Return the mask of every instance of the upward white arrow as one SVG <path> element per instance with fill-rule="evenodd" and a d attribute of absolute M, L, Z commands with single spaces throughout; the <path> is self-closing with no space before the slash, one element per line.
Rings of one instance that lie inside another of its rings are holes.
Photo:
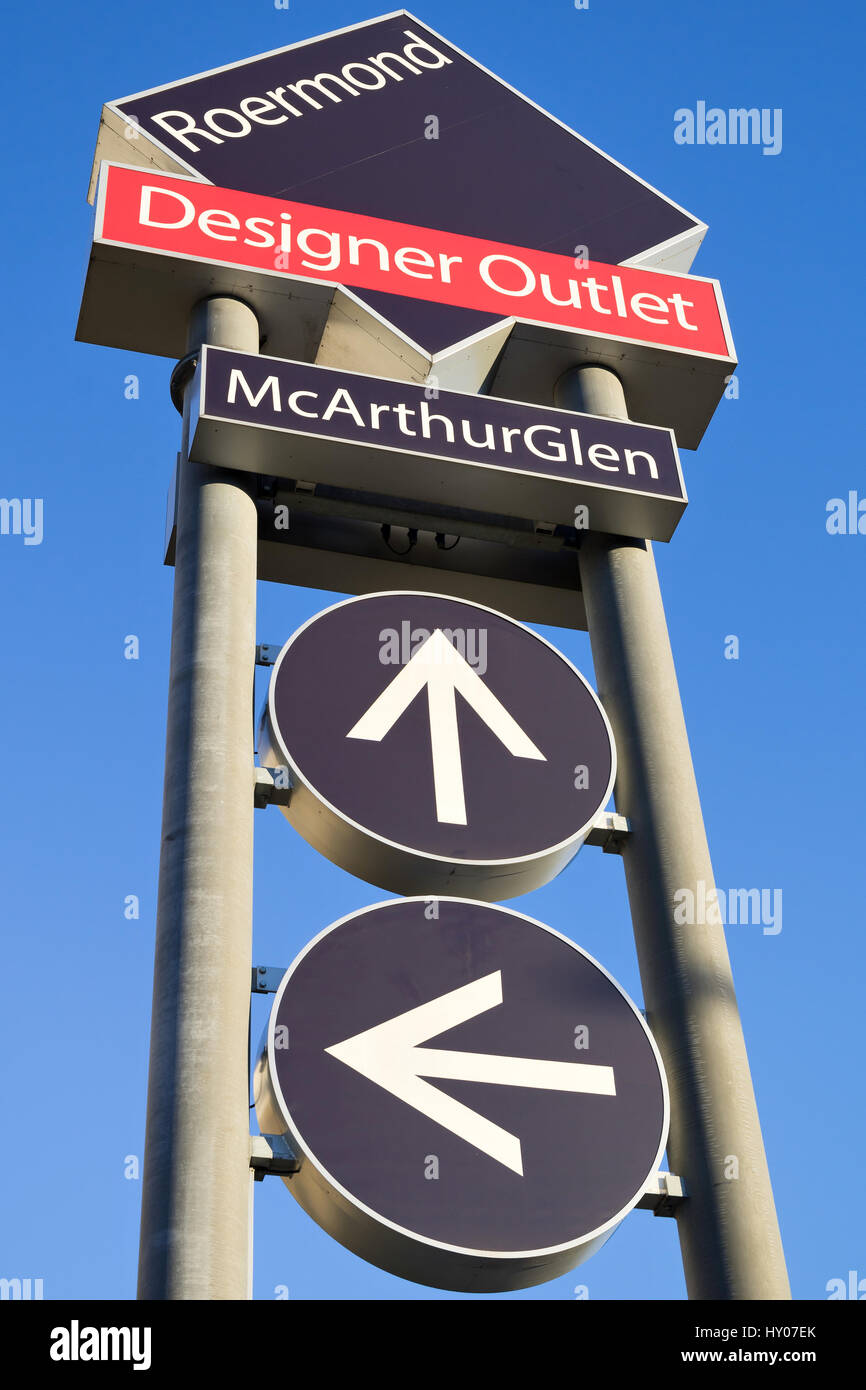
<path fill-rule="evenodd" d="M 459 691 L 470 706 L 513 756 L 542 761 L 546 758 L 440 629 L 436 629 L 345 736 L 349 738 L 381 742 L 425 685 L 427 690 L 437 821 L 465 826 L 467 821 L 455 692 Z"/>
<path fill-rule="evenodd" d="M 520 1139 L 422 1079 L 426 1077 L 611 1096 L 616 1094 L 613 1068 L 607 1066 L 425 1048 L 418 1045 L 502 1003 L 502 974 L 499 970 L 383 1022 L 325 1050 L 340 1061 L 517 1174 L 524 1176 Z"/>

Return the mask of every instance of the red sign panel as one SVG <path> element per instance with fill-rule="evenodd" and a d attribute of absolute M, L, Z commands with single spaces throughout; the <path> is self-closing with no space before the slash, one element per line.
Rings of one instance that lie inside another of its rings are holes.
<path fill-rule="evenodd" d="M 246 192 L 227 190 L 187 179 L 107 164 L 101 184 L 96 230 L 98 240 L 199 260 L 217 262 L 350 288 L 380 291 L 532 321 L 567 330 L 725 359 L 734 356 L 719 286 L 715 280 L 637 268 L 576 261 L 570 257 Z"/>

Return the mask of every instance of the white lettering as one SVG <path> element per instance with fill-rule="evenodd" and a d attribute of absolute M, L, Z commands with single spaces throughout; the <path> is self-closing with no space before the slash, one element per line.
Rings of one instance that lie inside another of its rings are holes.
<path fill-rule="evenodd" d="M 402 402 L 395 405 L 393 409 L 398 418 L 398 423 L 401 433 L 411 437 L 415 437 L 417 432 L 409 428 L 408 419 L 411 414 L 413 418 L 416 412 L 408 407 L 405 403 Z"/>
<path fill-rule="evenodd" d="M 277 375 L 272 375 L 266 378 L 257 395 L 254 396 L 241 370 L 237 368 L 231 368 L 227 398 L 227 404 L 235 404 L 238 386 L 240 386 L 250 406 L 256 408 L 270 389 L 272 396 L 272 409 L 276 412 L 282 411 L 279 395 L 279 383 Z"/>
<path fill-rule="evenodd" d="M 646 321 L 655 324 L 667 324 L 669 316 L 667 308 L 667 302 L 659 296 L 648 292 L 633 293 L 630 301 L 632 310 L 637 316 Z M 654 318 L 649 311 L 651 308 L 664 314 L 663 318 Z"/>
<path fill-rule="evenodd" d="M 568 299 L 561 299 L 554 296 L 551 287 L 550 276 L 546 273 L 542 273 L 539 278 L 540 287 L 545 298 L 552 304 L 560 306 L 566 306 L 581 307 L 578 282 L 573 279 L 568 279 L 569 293 Z"/>
<path fill-rule="evenodd" d="M 415 259 L 417 264 L 419 259 L 422 266 L 428 269 L 435 267 L 435 261 L 432 255 L 424 250 L 402 247 L 394 253 L 394 264 L 401 272 L 416 278 L 431 279 L 433 275 L 422 270 L 414 269 L 408 262 L 409 258 Z"/>
<path fill-rule="evenodd" d="M 193 220 L 195 213 L 195 206 L 190 200 L 180 193 L 153 186 L 143 185 L 141 191 L 141 196 L 139 218 L 140 225 L 165 229 L 178 229 L 188 226 Z M 152 194 L 157 194 L 163 197 L 174 199 L 183 206 L 184 212 L 181 220 L 173 222 L 162 222 L 154 220 L 151 215 L 152 211 Z"/>
<path fill-rule="evenodd" d="M 313 228 L 305 228 L 298 233 L 297 240 L 298 248 L 307 256 L 315 258 L 314 260 L 304 260 L 300 263 L 309 268 L 320 269 L 326 272 L 334 271 L 340 265 L 341 255 L 339 233 Z M 317 250 L 310 243 L 310 237 L 322 237 L 327 244 L 327 250 Z"/>
<path fill-rule="evenodd" d="M 484 426 L 485 435 L 483 441 L 477 441 L 472 437 L 471 426 L 470 422 L 465 420 L 461 421 L 463 437 L 467 444 L 474 448 L 480 448 L 495 449 L 495 443 L 493 426 L 489 423 Z"/>
<path fill-rule="evenodd" d="M 452 283 L 451 278 L 450 268 L 452 264 L 462 263 L 463 258 L 459 256 L 449 256 L 443 253 L 439 253 L 440 269 L 440 278 L 443 284 L 448 284 Z"/>
<path fill-rule="evenodd" d="M 578 428 L 571 428 L 569 432 L 571 439 L 574 461 L 577 466 L 582 467 L 583 463 L 581 444 Z"/>
<path fill-rule="evenodd" d="M 668 297 L 668 301 L 674 305 L 678 322 L 683 327 L 692 331 L 697 331 L 698 325 L 691 324 L 686 321 L 684 309 L 694 307 L 694 302 L 684 300 L 681 294 L 676 293 Z"/>
<path fill-rule="evenodd" d="M 658 479 L 658 470 L 654 457 L 646 451 L 626 448 L 624 452 L 627 473 L 633 476 L 635 475 L 634 461 L 637 459 L 642 459 L 646 461 L 650 475 L 654 479 Z"/>
<path fill-rule="evenodd" d="M 319 419 L 318 414 L 314 411 L 308 411 L 301 408 L 297 403 L 301 397 L 305 397 L 314 400 L 318 400 L 318 393 L 310 391 L 298 390 L 290 394 L 288 401 L 289 407 L 293 412 L 306 418 Z"/>
<path fill-rule="evenodd" d="M 243 116 L 227 108 L 213 108 L 206 112 L 203 119 L 210 128 L 226 138 L 241 138 L 249 134 L 252 128 L 251 123 Z M 219 116 L 230 122 L 236 122 L 239 128 L 233 129 L 226 129 L 215 119 Z"/>
<path fill-rule="evenodd" d="M 502 441 L 504 452 L 511 454 L 513 451 L 511 440 L 516 436 L 520 437 L 523 431 L 518 427 L 503 427 L 502 432 Z"/>
<path fill-rule="evenodd" d="M 330 91 L 323 85 L 326 81 L 335 83 L 350 95 L 355 96 L 359 94 L 349 82 L 332 74 L 320 73 L 315 78 L 303 79 L 294 84 L 289 85 L 288 90 L 292 91 L 316 110 L 323 109 L 322 104 L 301 89 L 310 86 L 315 87 L 321 95 L 325 96 L 334 103 L 338 104 L 343 100 L 340 96 Z"/>
<path fill-rule="evenodd" d="M 591 464 L 607 471 L 619 471 L 618 464 L 613 462 L 605 463 L 601 461 L 602 457 L 611 460 L 619 460 L 618 451 L 609 445 L 601 444 L 594 444 L 587 450 L 587 456 Z"/>
<path fill-rule="evenodd" d="M 270 219 L 259 217 L 250 217 L 245 222 L 245 229 L 255 234 L 260 240 L 254 240 L 249 237 L 244 237 L 244 244 L 253 246 L 270 247 L 275 246 L 275 237 L 264 230 L 259 224 L 263 223 L 273 228 L 274 222 Z"/>
<path fill-rule="evenodd" d="M 197 127 L 194 118 L 184 112 L 177 110 L 168 110 L 153 117 L 154 122 L 161 126 L 166 132 L 194 152 L 199 152 L 200 146 L 186 138 L 189 133 L 193 133 L 215 144 L 224 143 L 219 137 Z M 186 123 L 181 128 L 177 128 L 169 122 L 169 117 L 174 117 Z"/>
<path fill-rule="evenodd" d="M 351 415 L 358 427 L 364 428 L 364 421 L 350 395 L 347 389 L 342 387 L 337 389 L 322 416 L 323 421 L 329 421 L 335 413 L 342 413 Z"/>
<path fill-rule="evenodd" d="M 434 421 L 443 425 L 447 442 L 455 443 L 455 435 L 453 423 L 448 417 L 440 414 L 432 414 L 427 400 L 420 402 L 420 413 L 421 433 L 425 439 L 431 438 L 430 426 Z"/>
<path fill-rule="evenodd" d="M 366 245 L 375 247 L 379 255 L 379 269 L 386 273 L 389 269 L 389 257 L 387 248 L 377 240 L 350 235 L 348 239 L 349 245 L 349 264 L 354 265 L 360 265 L 359 253 L 360 247 Z"/>
<path fill-rule="evenodd" d="M 263 112 L 276 110 L 275 104 L 262 97 L 248 97 L 241 100 L 240 104 L 240 110 L 253 121 L 265 125 L 274 125 L 283 123 L 289 118 L 282 114 L 270 119 L 264 117 Z"/>
<path fill-rule="evenodd" d="M 496 253 L 484 257 L 479 266 L 479 272 L 483 280 L 491 289 L 504 294 L 517 297 L 524 297 L 532 293 L 536 286 L 535 276 L 531 268 L 518 258 Z M 524 278 L 524 284 L 522 288 L 512 289 L 497 284 L 490 274 L 490 269 L 494 262 L 506 262 L 517 267 L 521 272 Z"/>
<path fill-rule="evenodd" d="M 214 224 L 235 231 L 240 230 L 240 223 L 237 217 L 232 213 L 217 209 L 209 209 L 200 213 L 197 221 L 201 230 L 210 237 L 225 241 L 234 241 L 238 239 L 233 235 L 224 235 L 214 228 Z"/>
<path fill-rule="evenodd" d="M 301 111 L 286 100 L 283 95 L 287 89 L 283 87 L 279 87 L 266 93 L 266 97 L 273 97 L 274 101 L 281 105 L 291 114 L 300 117 L 304 114 Z"/>
<path fill-rule="evenodd" d="M 435 70 L 451 64 L 453 60 L 411 30 L 407 29 L 403 33 L 409 41 L 401 53 L 386 51 L 368 57 L 366 61 L 354 61 L 343 65 L 340 75 L 324 72 L 268 91 L 262 96 L 246 96 L 239 101 L 237 110 L 226 108 L 212 108 L 203 114 L 202 126 L 196 125 L 196 118 L 187 112 L 170 108 L 151 118 L 173 141 L 194 152 L 200 152 L 202 139 L 218 145 L 229 139 L 245 138 L 256 125 L 270 126 L 285 123 L 286 114 L 270 114 L 280 107 L 291 116 L 301 117 L 306 113 L 288 100 L 287 93 L 292 93 L 306 104 L 307 111 L 323 111 L 325 103 L 340 104 L 347 95 L 356 97 L 362 93 L 382 90 L 390 81 L 403 82 L 407 74 L 418 76 L 426 70 Z"/>
<path fill-rule="evenodd" d="M 609 315 L 613 312 L 609 308 L 605 308 L 601 305 L 599 297 L 602 292 L 608 292 L 611 287 L 607 285 L 603 285 L 594 277 L 586 277 L 583 282 L 589 293 L 592 309 L 601 314 Z"/>
<path fill-rule="evenodd" d="M 453 60 L 436 50 L 432 45 L 421 39 L 411 30 L 405 29 L 404 34 L 412 41 L 404 47 L 404 52 L 409 58 L 411 49 L 416 50 L 420 49 L 434 57 L 435 61 L 431 62 L 426 62 L 414 52 L 411 56 L 413 61 L 421 67 L 427 69 L 436 69 L 451 64 Z"/>
<path fill-rule="evenodd" d="M 403 75 L 390 69 L 385 62 L 386 58 L 403 65 L 414 75 L 418 75 L 422 71 L 404 56 L 386 51 L 375 56 L 369 57 L 369 62 L 379 67 L 390 77 L 397 81 L 403 81 Z"/>
<path fill-rule="evenodd" d="M 544 430 L 549 434 L 560 435 L 560 430 L 555 426 L 535 425 L 526 430 L 524 438 L 528 450 L 538 457 L 548 461 L 564 462 L 566 458 L 566 451 L 560 439 L 548 441 L 549 452 L 544 452 L 535 445 L 535 435 Z"/>
<path fill-rule="evenodd" d="M 386 85 L 387 78 L 382 72 L 362 62 L 353 62 L 345 65 L 341 70 L 345 77 L 357 87 L 364 91 L 378 90 Z M 358 70 L 371 77 L 375 80 L 372 86 L 362 81 L 358 77 L 353 75 Z"/>

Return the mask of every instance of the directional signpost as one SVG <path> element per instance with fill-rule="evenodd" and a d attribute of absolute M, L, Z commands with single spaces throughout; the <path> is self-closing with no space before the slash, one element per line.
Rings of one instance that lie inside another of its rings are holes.
<path fill-rule="evenodd" d="M 737 361 L 719 282 L 688 273 L 706 226 L 537 106 L 404 10 L 106 104 L 94 164 L 95 226 L 78 328 L 79 340 L 177 358 L 171 396 L 185 416 L 167 542 L 175 583 L 139 1279 L 141 1298 L 234 1299 L 250 1296 L 248 1049 L 254 787 L 319 851 L 360 878 L 411 898 L 360 911 L 320 933 L 280 984 L 256 1075 L 258 1121 L 266 1134 L 286 1138 L 297 1158 L 289 1190 L 337 1241 L 394 1273 L 453 1290 L 506 1291 L 553 1278 L 594 1252 L 653 1183 L 663 1148 L 688 1194 L 675 1211 L 690 1298 L 789 1298 L 782 1247 L 722 928 L 681 926 L 673 910 L 679 890 L 714 881 L 650 541 L 670 539 L 687 501 L 676 448 L 697 448 Z M 613 791 L 647 1017 L 654 1032 L 604 969 L 556 931 L 493 904 L 548 883 L 576 855 Z M 310 619 L 281 649 L 270 684 L 255 775 L 250 730 L 257 579 L 270 578 L 357 594 Z M 516 619 L 588 627 L 601 700 L 562 654 Z M 292 511 L 290 535 L 274 544 L 278 511 Z"/>
<path fill-rule="evenodd" d="M 562 1274 L 598 1250 L 636 1203 L 659 1165 L 668 1133 L 667 1090 L 657 1048 L 639 1011 L 605 970 L 564 936 L 521 914 L 451 897 L 396 900 L 353 913 L 317 936 L 287 971 L 276 995 L 256 1072 L 256 1107 L 263 1133 L 284 1136 L 300 1161 L 300 1170 L 286 1181 L 291 1194 L 331 1235 L 368 1260 L 403 1276 L 443 1288 L 488 1292 L 526 1287 Z"/>
<path fill-rule="evenodd" d="M 416 224 L 608 263 L 636 263 L 688 271 L 707 226 L 554 118 L 405 10 L 110 102 L 104 107 L 96 158 L 139 163 L 148 169 L 190 174 L 224 188 L 288 198 L 354 213 Z M 407 289 L 398 299 L 363 290 L 363 300 L 430 354 L 473 337 L 498 334 L 496 314 L 422 303 Z"/>
<path fill-rule="evenodd" d="M 610 795 L 616 771 L 609 723 L 595 694 L 571 663 L 539 636 L 504 615 L 476 605 L 415 591 L 350 599 L 319 614 L 298 630 L 284 647 L 273 670 L 259 753 L 265 766 L 287 768 L 292 788 L 285 816 L 316 849 L 357 876 L 394 892 L 453 892 L 498 902 L 549 882 L 574 857 Z"/>

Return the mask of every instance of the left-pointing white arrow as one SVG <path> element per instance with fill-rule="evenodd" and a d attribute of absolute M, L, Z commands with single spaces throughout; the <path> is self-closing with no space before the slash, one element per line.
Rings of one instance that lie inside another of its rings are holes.
<path fill-rule="evenodd" d="M 425 1048 L 420 1044 L 502 1003 L 502 974 L 499 970 L 383 1022 L 325 1050 L 329 1054 L 522 1177 L 523 1171 L 520 1139 L 420 1078 L 426 1077 L 611 1096 L 616 1094 L 613 1069 L 607 1066 Z"/>

